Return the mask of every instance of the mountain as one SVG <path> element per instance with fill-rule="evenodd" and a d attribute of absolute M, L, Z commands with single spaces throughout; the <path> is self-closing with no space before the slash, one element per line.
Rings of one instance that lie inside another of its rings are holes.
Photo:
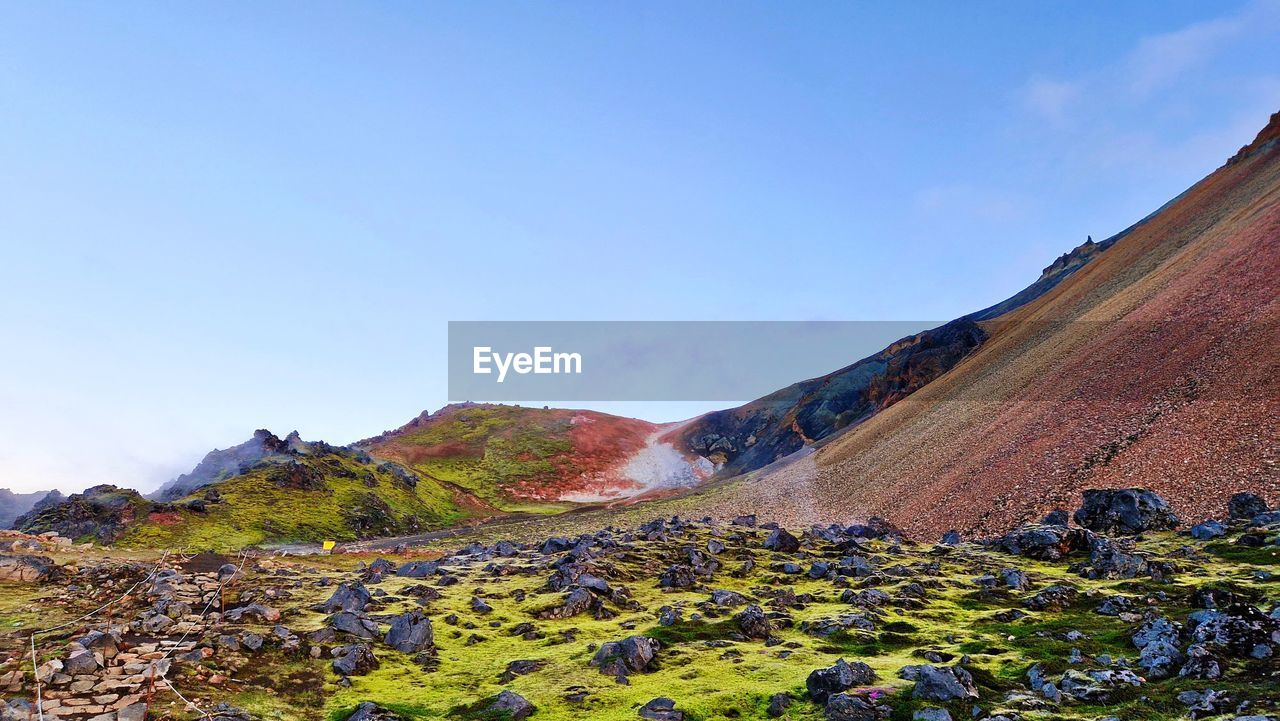
<path fill-rule="evenodd" d="M 1275 499 L 1280 493 L 1280 212 L 1280 117 L 1277 113 L 1259 136 L 1219 169 L 1121 235 L 1055 262 L 1032 295 L 969 316 L 987 337 L 910 397 L 833 436 L 811 457 L 766 470 L 750 480 L 731 484 L 714 497 L 714 507 L 726 513 L 758 509 L 796 520 L 837 520 L 879 515 L 922 537 L 955 527 L 967 533 L 995 532 L 1067 504 L 1086 487 L 1148 486 L 1167 498 L 1181 516 L 1193 522 L 1222 512 L 1234 491 L 1253 491 Z"/>
<path fill-rule="evenodd" d="M 42 491 L 30 493 L 16 493 L 4 488 L 0 488 L 0 529 L 8 529 L 18 517 L 30 511 L 35 504 L 43 499 L 51 493 L 50 491 Z"/>
<path fill-rule="evenodd" d="M 711 465 L 691 454 L 678 453 L 671 444 L 658 438 L 669 428 L 641 420 L 590 411 L 466 403 L 450 405 L 433 414 L 425 412 L 402 427 L 355 444 L 375 456 L 393 460 L 425 476 L 452 484 L 503 511 L 563 509 L 569 503 L 594 503 L 668 492 L 696 484 L 713 472 Z"/>
<path fill-rule="evenodd" d="M 267 430 L 259 429 L 247 442 L 222 450 L 216 449 L 209 452 L 191 472 L 181 475 L 165 484 L 152 495 L 156 500 L 167 501 L 179 499 L 199 489 L 240 474 L 254 464 L 268 458 L 282 458 L 291 452 L 303 449 L 305 445 L 295 431 L 282 440 Z"/>

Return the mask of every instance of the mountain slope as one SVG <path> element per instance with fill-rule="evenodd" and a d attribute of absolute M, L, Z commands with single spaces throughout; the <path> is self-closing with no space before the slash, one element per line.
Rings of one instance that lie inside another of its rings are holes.
<path fill-rule="evenodd" d="M 0 529 L 8 529 L 18 517 L 30 511 L 40 501 L 49 495 L 50 491 L 42 491 L 30 493 L 15 493 L 6 488 L 0 488 Z"/>
<path fill-rule="evenodd" d="M 611 500 L 695 484 L 711 470 L 709 466 L 699 466 L 656 438 L 663 427 L 650 422 L 591 411 L 480 404 L 452 404 L 433 414 L 424 413 L 403 427 L 356 444 L 377 457 L 393 460 L 427 477 L 448 482 L 503 510 L 564 509 L 564 502 L 594 502 Z"/>
<path fill-rule="evenodd" d="M 1276 351 L 1280 343 L 1280 120 L 1278 113 L 1257 140 L 1217 171 L 1116 240 L 1113 245 L 1032 302 L 981 324 L 990 337 L 946 374 L 828 444 L 810 463 L 796 463 L 726 489 L 719 504 L 727 513 L 768 502 L 788 504 L 783 513 L 803 519 L 881 515 L 918 534 L 931 535 L 954 526 L 973 533 L 998 530 L 1067 503 L 1086 487 L 1151 486 L 1192 522 L 1221 511 L 1232 492 L 1249 489 L 1275 499 L 1280 490 L 1280 372 Z"/>

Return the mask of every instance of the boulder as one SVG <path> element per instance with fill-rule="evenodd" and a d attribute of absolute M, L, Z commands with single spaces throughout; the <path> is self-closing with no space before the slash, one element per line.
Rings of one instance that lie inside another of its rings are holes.
<path fill-rule="evenodd" d="M 806 687 L 812 700 L 820 704 L 825 704 L 829 697 L 853 687 L 872 683 L 878 678 L 875 672 L 867 664 L 860 662 L 849 663 L 840 658 L 832 667 L 814 670 L 806 679 Z"/>
<path fill-rule="evenodd" d="M 617 677 L 624 677 L 631 673 L 640 673 L 648 671 L 656 656 L 656 652 L 660 649 L 660 643 L 655 639 L 637 635 L 618 641 L 613 641 L 602 644 L 590 662 L 590 665 L 597 667 L 601 673 Z"/>
<path fill-rule="evenodd" d="M 417 653 L 431 650 L 434 646 L 434 634 L 431 620 L 422 612 L 418 609 L 394 618 L 383 642 L 399 651 L 407 653 Z"/>
<path fill-rule="evenodd" d="M 21 582 L 39 582 L 49 580 L 54 574 L 57 567 L 53 559 L 48 557 L 29 555 L 0 555 L 0 581 Z"/>
<path fill-rule="evenodd" d="M 363 612 L 372 597 L 363 584 L 357 583 L 342 583 L 326 602 L 320 605 L 319 611 L 329 613 L 337 611 Z"/>
<path fill-rule="evenodd" d="M 742 633 L 749 638 L 765 640 L 770 636 L 771 625 L 761 606 L 752 604 L 733 617 Z"/>
<path fill-rule="evenodd" d="M 1079 529 L 1072 529 L 1065 526 L 1049 525 L 1025 525 L 1007 533 L 995 543 L 1007 553 L 1045 561 L 1058 561 L 1074 552 L 1086 549 L 1088 545 L 1087 535 Z"/>
<path fill-rule="evenodd" d="M 764 542 L 764 548 L 772 551 L 784 553 L 794 553 L 800 549 L 800 543 L 797 538 L 782 528 L 777 528 L 772 531 Z"/>
<path fill-rule="evenodd" d="M 1148 678 L 1158 679 L 1170 676 L 1184 658 L 1178 646 L 1181 627 L 1167 618 L 1157 617 L 1146 621 L 1131 637 L 1131 642 L 1141 651 L 1137 665 L 1146 670 Z"/>
<path fill-rule="evenodd" d="M 1108 703 L 1116 691 L 1128 687 L 1139 687 L 1144 683 L 1143 679 L 1128 669 L 1112 669 L 1092 670 L 1085 672 L 1072 669 L 1064 674 L 1058 686 L 1063 694 L 1079 701 L 1094 703 Z"/>
<path fill-rule="evenodd" d="M 536 709 L 534 705 L 518 694 L 509 690 L 504 690 L 498 694 L 484 707 L 484 711 L 497 718 L 506 718 L 512 721 L 521 721 L 533 714 Z"/>
<path fill-rule="evenodd" d="M 333 649 L 332 654 L 334 658 L 332 665 L 333 670 L 340 675 L 345 676 L 363 675 L 374 669 L 378 668 L 379 664 L 371 649 L 367 644 L 360 643 L 348 645 Z"/>
<path fill-rule="evenodd" d="M 332 615 L 326 619 L 327 626 L 339 632 L 365 639 L 373 639 L 379 636 L 380 632 L 378 624 L 362 613 L 346 612 L 341 612 Z"/>
<path fill-rule="evenodd" d="M 978 699 L 977 687 L 970 673 L 959 665 L 940 667 L 932 665 L 905 666 L 900 673 L 903 678 L 915 681 L 912 694 L 914 698 L 941 702 L 964 699 Z"/>
<path fill-rule="evenodd" d="M 724 607 L 733 607 L 743 605 L 750 603 L 749 599 L 741 594 L 733 591 L 717 589 L 711 592 L 709 601 L 714 605 Z"/>
<path fill-rule="evenodd" d="M 637 712 L 640 717 L 654 721 L 683 721 L 684 717 L 683 712 L 675 709 L 675 703 L 672 699 L 664 697 L 657 697 L 648 702 Z"/>
<path fill-rule="evenodd" d="M 790 706 L 792 702 L 791 696 L 786 693 L 778 693 L 770 697 L 770 701 L 767 710 L 767 714 L 772 718 L 777 718 L 782 716 Z"/>
<path fill-rule="evenodd" d="M 1180 521 L 1163 499 L 1153 492 L 1138 488 L 1123 489 L 1092 489 L 1083 491 L 1083 505 L 1073 516 L 1077 524 L 1094 532 L 1115 535 L 1133 535 L 1148 531 L 1174 529 Z"/>
<path fill-rule="evenodd" d="M 829 721 L 880 721 L 889 717 L 893 711 L 887 706 L 879 705 L 864 697 L 840 693 L 831 696 L 827 701 L 824 708 L 825 718 Z"/>
<path fill-rule="evenodd" d="M 1193 526 L 1190 530 L 1190 534 L 1194 539 L 1205 541 L 1220 537 L 1226 534 L 1227 530 L 1226 526 L 1219 522 L 1214 520 L 1209 520 Z"/>
<path fill-rule="evenodd" d="M 1228 504 L 1229 518 L 1234 521 L 1247 521 L 1270 510 L 1264 499 L 1255 494 L 1244 492 L 1231 495 Z"/>
<path fill-rule="evenodd" d="M 372 702 L 364 702 L 358 705 L 353 714 L 348 717 L 346 721 L 403 721 L 402 717 Z"/>

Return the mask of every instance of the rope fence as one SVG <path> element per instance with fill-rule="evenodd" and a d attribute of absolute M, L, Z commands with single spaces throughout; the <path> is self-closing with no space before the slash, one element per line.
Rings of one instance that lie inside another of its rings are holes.
<path fill-rule="evenodd" d="M 43 693 L 40 675 L 36 637 L 49 634 L 68 627 L 76 626 L 108 610 L 108 623 L 110 623 L 110 611 L 115 605 L 123 602 L 139 587 L 155 578 L 164 566 L 172 553 L 166 551 L 149 574 L 132 585 L 119 597 L 82 616 L 52 627 L 33 631 L 30 635 L 30 651 L 36 698 L 36 710 L 39 721 L 44 721 L 43 706 Z M 208 623 L 200 623 L 188 628 L 177 641 L 158 659 L 150 663 L 149 691 L 146 698 L 148 714 L 150 709 L 151 696 L 157 677 L 189 708 L 199 713 L 201 719 L 211 719 L 211 714 L 184 696 L 167 677 L 167 671 L 159 671 L 158 664 L 167 659 L 181 646 L 196 628 L 206 629 Z M 241 550 L 239 562 L 235 572 L 219 582 L 217 588 L 212 591 L 209 600 L 199 616 L 204 619 L 215 601 L 222 598 L 225 587 L 239 577 L 249 557 L 248 553 Z M 189 561 L 194 555 L 175 554 L 184 561 Z"/>

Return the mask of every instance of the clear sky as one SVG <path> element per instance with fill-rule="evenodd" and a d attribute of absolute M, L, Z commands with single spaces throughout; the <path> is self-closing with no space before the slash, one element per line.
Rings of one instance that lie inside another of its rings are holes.
<path fill-rule="evenodd" d="M 311 3 L 7 2 L 0 12 L 0 488 L 77 490 L 105 481 L 149 489 L 194 464 L 207 449 L 239 443 L 259 427 L 342 443 L 378 433 L 446 402 L 444 339 L 450 319 L 949 319 L 1009 296 L 1088 234 L 1099 240 L 1137 220 L 1219 165 L 1280 109 L 1280 6 L 1277 2 L 849 3 L 706 2 Z M 698 406 L 603 406 L 659 421 L 693 414 Z"/>

